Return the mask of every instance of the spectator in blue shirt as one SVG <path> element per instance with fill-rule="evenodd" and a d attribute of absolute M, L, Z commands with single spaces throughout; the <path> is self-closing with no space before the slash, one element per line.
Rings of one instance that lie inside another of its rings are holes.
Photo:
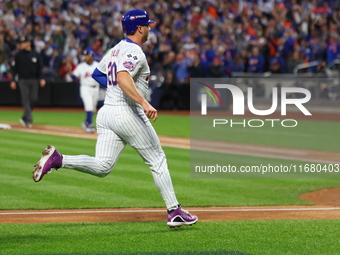
<path fill-rule="evenodd" d="M 254 46 L 252 50 L 252 53 L 249 58 L 248 72 L 253 73 L 263 73 L 264 64 L 264 60 L 263 56 L 259 54 L 259 48 L 255 46 Z"/>
<path fill-rule="evenodd" d="M 245 66 L 244 61 L 239 53 L 236 53 L 235 56 L 232 61 L 231 68 L 231 72 L 244 72 L 245 70 L 244 71 Z"/>
<path fill-rule="evenodd" d="M 177 57 L 178 57 L 177 62 L 176 60 L 175 73 L 176 79 L 179 84 L 182 84 L 189 83 L 189 76 L 188 67 L 190 66 L 191 60 L 190 58 L 186 58 L 185 53 L 181 52 L 180 52 Z"/>
<path fill-rule="evenodd" d="M 337 34 L 333 34 L 330 39 L 327 48 L 327 63 L 331 63 L 333 61 L 338 57 L 339 51 L 339 42 L 337 40 Z"/>

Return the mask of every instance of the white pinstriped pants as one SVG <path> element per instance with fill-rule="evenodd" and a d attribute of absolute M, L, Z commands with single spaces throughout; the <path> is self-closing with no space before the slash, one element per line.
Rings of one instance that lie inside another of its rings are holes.
<path fill-rule="evenodd" d="M 118 159 L 120 154 L 127 144 L 131 145 L 139 154 L 143 159 L 145 163 L 149 165 L 154 181 L 168 209 L 177 206 L 178 202 L 176 198 L 168 168 L 165 154 L 161 147 L 159 139 L 154 129 L 149 120 L 144 113 L 142 108 L 126 106 L 113 106 L 105 105 L 99 110 L 96 121 L 98 136 L 96 144 L 96 153 L 94 158 L 86 155 L 76 155 L 78 156 L 63 155 L 63 168 L 73 169 L 78 171 L 91 174 L 100 177 L 104 177 L 110 173 Z"/>

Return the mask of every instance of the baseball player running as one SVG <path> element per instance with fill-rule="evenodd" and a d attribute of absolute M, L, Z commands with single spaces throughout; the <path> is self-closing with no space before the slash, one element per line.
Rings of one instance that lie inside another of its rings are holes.
<path fill-rule="evenodd" d="M 99 94 L 99 84 L 92 78 L 92 74 L 95 69 L 98 65 L 98 62 L 94 60 L 94 52 L 91 48 L 87 48 L 82 52 L 85 58 L 83 62 L 82 62 L 76 67 L 74 71 L 70 71 L 70 75 L 71 75 L 73 79 L 79 79 L 80 85 L 80 96 L 83 102 L 86 115 L 86 120 L 82 124 L 83 129 L 87 132 L 92 133 L 96 131 L 93 125 L 93 113 L 96 112 Z"/>
<path fill-rule="evenodd" d="M 191 225 L 197 222 L 198 217 L 184 210 L 178 202 L 174 191 L 167 164 L 167 160 L 157 135 L 148 118 L 157 121 L 157 110 L 149 104 L 145 98 L 148 92 L 148 83 L 150 71 L 145 55 L 142 50 L 142 43 L 147 41 L 150 28 L 149 24 L 154 23 L 149 17 L 145 10 L 135 9 L 127 12 L 122 19 L 122 24 L 126 37 L 110 50 L 103 58 L 92 76 L 101 84 L 107 84 L 107 90 L 104 105 L 99 111 L 97 117 L 97 130 L 98 134 L 95 157 L 84 155 L 73 156 L 60 154 L 55 147 L 50 145 L 43 151 L 41 159 L 35 166 L 33 174 L 34 181 L 39 182 L 44 175 L 53 169 L 64 168 L 72 169 L 97 176 L 104 177 L 111 172 L 120 154 L 127 144 L 132 146 L 149 166 L 155 183 L 166 205 L 168 212 L 168 220 L 167 224 L 170 228 L 185 225 Z"/>

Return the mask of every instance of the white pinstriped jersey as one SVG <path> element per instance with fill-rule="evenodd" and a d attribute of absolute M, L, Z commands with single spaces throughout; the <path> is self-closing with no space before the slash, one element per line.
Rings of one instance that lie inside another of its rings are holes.
<path fill-rule="evenodd" d="M 107 89 L 104 104 L 111 105 L 120 105 L 141 106 L 125 95 L 117 83 L 117 73 L 121 71 L 128 71 L 134 81 L 138 91 L 140 92 L 142 96 L 146 98 L 148 94 L 148 86 L 150 71 L 145 55 L 140 46 L 127 38 L 122 40 L 107 53 L 100 62 L 97 69 L 103 73 L 107 74 Z"/>
<path fill-rule="evenodd" d="M 110 173 L 115 165 L 121 153 L 127 144 L 134 148 L 143 159 L 144 162 L 149 165 L 155 183 L 168 209 L 173 208 L 177 208 L 178 202 L 172 184 L 171 178 L 168 169 L 166 157 L 162 148 L 158 137 L 153 127 L 141 106 L 128 97 L 123 92 L 117 83 L 116 77 L 118 72 L 125 70 L 129 72 L 135 83 L 138 91 L 145 97 L 148 95 L 148 83 L 150 71 L 145 55 L 140 47 L 127 38 L 119 43 L 106 54 L 97 67 L 99 71 L 106 74 L 108 84 L 104 106 L 100 108 L 96 120 L 98 136 L 96 146 L 96 156 L 92 157 L 85 155 L 69 156 L 71 155 L 63 155 L 63 167 L 98 176 L 103 177 Z"/>
<path fill-rule="evenodd" d="M 93 71 L 96 69 L 99 63 L 97 61 L 93 61 L 90 65 L 85 62 L 83 62 L 77 65 L 77 66 L 73 72 L 73 75 L 79 78 L 80 85 L 83 86 L 98 86 L 99 88 L 99 85 L 96 80 L 93 79 L 92 76 Z"/>

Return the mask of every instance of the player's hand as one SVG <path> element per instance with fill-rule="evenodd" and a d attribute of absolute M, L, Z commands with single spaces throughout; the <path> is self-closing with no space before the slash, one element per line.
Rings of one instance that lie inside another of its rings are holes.
<path fill-rule="evenodd" d="M 15 81 L 11 81 L 10 84 L 10 88 L 14 90 L 16 90 L 17 86 L 16 87 L 16 82 Z"/>
<path fill-rule="evenodd" d="M 43 79 L 41 79 L 40 82 L 40 86 L 43 87 L 46 85 L 46 81 Z"/>
<path fill-rule="evenodd" d="M 157 118 L 157 110 L 148 103 L 147 102 L 143 105 L 144 111 L 145 113 L 148 118 L 152 119 L 153 122 L 155 122 Z"/>

